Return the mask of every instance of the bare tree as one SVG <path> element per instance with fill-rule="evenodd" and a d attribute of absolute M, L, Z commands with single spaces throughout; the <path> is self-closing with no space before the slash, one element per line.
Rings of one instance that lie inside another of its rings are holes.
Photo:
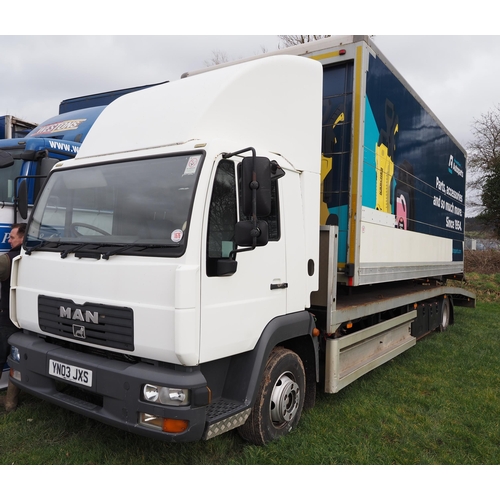
<path fill-rule="evenodd" d="M 485 223 L 500 237 L 500 105 L 497 106 L 483 115 L 473 123 L 472 130 L 474 138 L 468 145 L 468 169 L 471 174 L 471 179 L 468 183 L 468 188 L 474 192 L 480 193 L 480 202 L 475 205 L 481 209 L 480 219 Z"/>
<path fill-rule="evenodd" d="M 205 64 L 207 67 L 214 66 L 225 63 L 230 62 L 231 60 L 225 51 L 218 50 L 213 50 L 211 59 L 205 60 Z M 261 45 L 260 50 L 263 54 L 267 53 L 268 49 L 264 46 Z"/>
<path fill-rule="evenodd" d="M 229 60 L 227 53 L 223 51 L 219 50 L 213 50 L 212 52 L 212 56 L 210 60 L 204 62 L 206 66 L 212 66 L 222 64 L 230 61 Z"/>
<path fill-rule="evenodd" d="M 292 46 L 307 43 L 316 40 L 329 37 L 332 35 L 278 35 L 279 40 L 280 38 L 279 48 L 283 48 Z"/>

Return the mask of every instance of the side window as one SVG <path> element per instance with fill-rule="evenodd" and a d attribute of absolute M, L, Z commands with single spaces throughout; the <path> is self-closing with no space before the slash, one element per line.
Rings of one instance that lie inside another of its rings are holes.
<path fill-rule="evenodd" d="M 271 183 L 271 212 L 269 216 L 265 217 L 261 217 L 262 220 L 266 220 L 268 223 L 269 241 L 278 241 L 280 238 L 280 221 L 279 206 L 278 185 L 278 181 L 274 179 Z"/>
<path fill-rule="evenodd" d="M 0 169 L 0 203 L 12 203 L 14 200 L 14 184 L 15 178 L 19 176 L 21 170 L 22 164 L 22 160 L 15 160 L 13 165 L 6 168 Z"/>
<path fill-rule="evenodd" d="M 237 220 L 236 188 L 235 169 L 234 163 L 228 160 L 222 160 L 219 164 L 215 176 L 209 213 L 208 224 L 207 251 L 207 276 L 216 276 L 217 259 L 229 257 L 229 253 L 235 248 L 234 241 L 234 231 Z"/>

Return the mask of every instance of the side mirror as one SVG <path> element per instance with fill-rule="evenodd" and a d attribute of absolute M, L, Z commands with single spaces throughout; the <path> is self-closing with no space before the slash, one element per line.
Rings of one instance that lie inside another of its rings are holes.
<path fill-rule="evenodd" d="M 17 196 L 16 201 L 18 211 L 22 219 L 27 219 L 28 213 L 28 195 L 27 184 L 26 179 L 22 179 L 19 184 Z"/>
<path fill-rule="evenodd" d="M 8 152 L 0 150 L 0 168 L 6 168 L 11 166 L 14 164 L 14 160 L 11 154 Z"/>
<path fill-rule="evenodd" d="M 216 266 L 216 276 L 232 276 L 236 272 L 238 264 L 236 260 L 224 259 L 218 259 Z"/>
<path fill-rule="evenodd" d="M 266 246 L 269 240 L 268 233 L 268 225 L 267 221 L 261 220 L 256 220 L 256 226 L 252 220 L 238 222 L 235 227 L 235 242 L 237 246 L 247 247 L 262 246 Z"/>
<path fill-rule="evenodd" d="M 244 157 L 241 163 L 241 181 L 242 209 L 245 216 L 249 217 L 255 215 L 258 217 L 263 217 L 268 216 L 271 212 L 271 163 L 269 159 L 264 157 L 252 157 Z M 254 215 L 253 198 L 254 191 L 256 196 L 256 212 Z"/>

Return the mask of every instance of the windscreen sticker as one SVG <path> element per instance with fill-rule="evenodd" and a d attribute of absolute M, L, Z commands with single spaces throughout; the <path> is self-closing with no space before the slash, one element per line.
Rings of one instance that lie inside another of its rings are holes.
<path fill-rule="evenodd" d="M 183 237 L 183 230 L 181 229 L 175 229 L 171 234 L 171 238 L 172 242 L 177 243 L 181 241 Z"/>
<path fill-rule="evenodd" d="M 183 175 L 194 175 L 196 172 L 199 161 L 199 157 L 198 156 L 194 156 L 189 158 Z"/>

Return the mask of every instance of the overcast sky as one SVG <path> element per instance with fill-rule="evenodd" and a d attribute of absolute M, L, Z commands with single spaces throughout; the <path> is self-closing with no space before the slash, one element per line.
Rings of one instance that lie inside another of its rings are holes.
<path fill-rule="evenodd" d="M 121 88 L 178 79 L 182 73 L 203 68 L 217 50 L 225 53 L 231 61 L 238 59 L 277 49 L 279 40 L 276 35 L 130 36 L 5 36 L 0 36 L 0 115 L 10 114 L 29 121 L 40 122 L 58 113 L 59 102 L 63 99 Z M 464 147 L 471 139 L 471 123 L 500 102 L 499 80 L 500 74 L 500 36 L 427 36 L 375 35 L 374 42 Z"/>

